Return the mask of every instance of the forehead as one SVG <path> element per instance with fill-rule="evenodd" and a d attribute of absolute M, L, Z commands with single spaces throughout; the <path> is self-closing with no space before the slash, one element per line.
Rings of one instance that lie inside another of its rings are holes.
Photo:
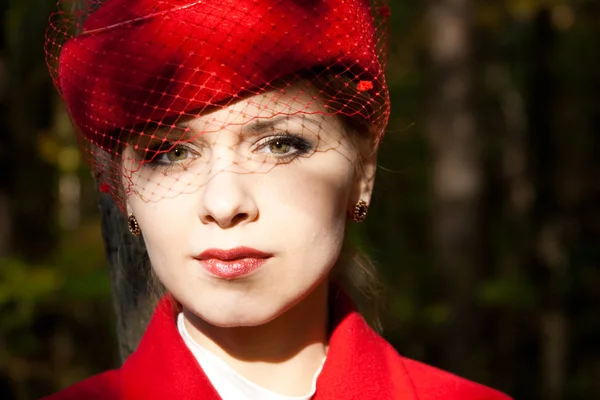
<path fill-rule="evenodd" d="M 195 116 L 177 125 L 194 131 L 211 132 L 217 132 L 229 127 L 233 128 L 238 127 L 253 127 L 259 129 L 266 126 L 265 122 L 268 121 L 268 125 L 279 124 L 284 124 L 292 120 L 301 122 L 309 119 L 313 122 L 325 123 L 330 119 L 332 123 L 337 119 L 332 117 L 326 118 L 327 112 L 324 106 L 324 102 L 308 84 L 301 83 L 279 89 L 273 89 L 238 101 L 212 112 Z"/>

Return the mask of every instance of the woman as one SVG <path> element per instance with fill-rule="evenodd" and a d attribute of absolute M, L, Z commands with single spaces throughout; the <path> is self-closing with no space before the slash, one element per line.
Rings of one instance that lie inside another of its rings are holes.
<path fill-rule="evenodd" d="M 167 293 L 160 301 L 140 345 L 120 369 L 97 375 L 49 398 L 54 399 L 425 399 L 508 399 L 504 394 L 401 356 L 366 324 L 349 299 L 352 277 L 373 272 L 365 264 L 350 263 L 343 249 L 347 222 L 364 220 L 373 187 L 377 146 L 387 122 L 389 103 L 379 51 L 383 42 L 379 22 L 389 14 L 386 7 L 371 6 L 364 0 L 109 0 L 100 5 L 95 2 L 68 20 L 59 13 L 48 42 L 49 67 L 81 139 L 82 147 L 100 181 L 100 189 L 109 192 L 127 215 L 131 233 L 144 239 L 154 273 Z"/>

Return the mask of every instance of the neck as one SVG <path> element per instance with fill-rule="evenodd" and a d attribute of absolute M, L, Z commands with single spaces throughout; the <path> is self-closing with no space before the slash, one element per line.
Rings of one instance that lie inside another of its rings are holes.
<path fill-rule="evenodd" d="M 313 379 L 325 356 L 327 347 L 328 309 L 327 303 L 328 291 L 327 282 L 323 282 L 305 298 L 285 313 L 265 324 L 248 327 L 216 327 L 199 318 L 184 308 L 183 310 L 186 327 L 193 339 L 203 347 L 222 359 L 243 376 L 256 384 L 278 393 L 290 396 L 302 396 L 310 392 Z"/>

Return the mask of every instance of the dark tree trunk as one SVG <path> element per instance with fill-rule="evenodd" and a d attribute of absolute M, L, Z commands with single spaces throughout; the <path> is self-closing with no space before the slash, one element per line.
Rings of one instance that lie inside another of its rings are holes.
<path fill-rule="evenodd" d="M 125 217 L 120 210 L 108 195 L 100 194 L 99 205 L 102 216 L 102 231 L 109 268 L 113 301 L 116 314 L 119 349 L 122 362 L 135 350 L 148 323 L 155 305 L 157 297 L 152 291 L 150 265 L 142 238 L 135 238 L 128 230 Z"/>
<path fill-rule="evenodd" d="M 433 156 L 432 172 L 433 224 L 433 248 L 435 252 L 439 300 L 449 305 L 449 319 L 440 333 L 440 349 L 443 366 L 457 373 L 472 376 L 477 367 L 474 359 L 478 320 L 473 301 L 480 257 L 481 245 L 480 214 L 482 190 L 482 166 L 480 144 L 472 103 L 473 93 L 471 62 L 472 43 L 471 32 L 471 16 L 472 2 L 468 0 L 430 0 L 426 14 L 428 19 L 430 67 L 429 113 L 427 119 L 427 133 Z"/>
<path fill-rule="evenodd" d="M 3 171 L 0 175 L 0 258 L 7 256 L 11 245 L 12 218 L 11 217 L 11 195 L 13 187 L 13 170 L 9 159 L 12 137 L 12 133 L 9 129 L 8 123 L 9 119 L 9 106 L 8 85 L 9 85 L 7 52 L 8 52 L 7 27 L 4 25 L 7 20 L 8 4 L 3 3 L 0 7 L 0 133 L 0 171 Z"/>
<path fill-rule="evenodd" d="M 566 369 L 567 332 L 568 323 L 564 309 L 564 296 L 568 259 L 565 240 L 569 221 L 563 200 L 568 192 L 564 190 L 582 178 L 568 173 L 570 161 L 565 156 L 565 149 L 569 147 L 560 144 L 562 133 L 556 132 L 554 127 L 557 120 L 559 101 L 557 83 L 553 78 L 552 67 L 556 35 L 551 20 L 551 11 L 543 8 L 536 17 L 531 52 L 531 97 L 528 104 L 530 124 L 530 154 L 534 155 L 529 161 L 536 192 L 532 216 L 533 240 L 531 252 L 534 277 L 542 292 L 542 309 L 540 315 L 540 356 L 542 391 L 544 398 L 550 400 L 561 400 L 565 389 Z"/>
<path fill-rule="evenodd" d="M 9 101 L 8 130 L 2 132 L 3 140 L 10 140 L 4 160 L 9 163 L 8 169 L 2 169 L 14 177 L 10 183 L 16 196 L 18 192 L 18 201 L 13 201 L 10 206 L 12 240 L 11 247 L 13 251 L 28 260 L 42 260 L 50 254 L 56 241 L 55 223 L 53 219 L 56 201 L 57 173 L 53 165 L 42 158 L 34 155 L 40 153 L 40 143 L 50 134 L 53 116 L 52 108 L 54 91 L 44 63 L 39 61 L 44 59 L 43 43 L 45 26 L 51 7 L 51 3 L 41 2 L 34 12 L 26 11 L 27 4 L 16 3 L 11 11 L 13 14 L 9 55 Z"/>

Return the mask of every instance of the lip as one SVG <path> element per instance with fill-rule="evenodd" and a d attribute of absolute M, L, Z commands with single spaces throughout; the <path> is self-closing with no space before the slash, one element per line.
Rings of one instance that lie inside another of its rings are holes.
<path fill-rule="evenodd" d="M 270 258 L 273 254 L 265 253 L 253 248 L 247 247 L 238 247 L 234 248 L 225 250 L 221 249 L 210 249 L 206 250 L 197 256 L 196 259 L 200 260 L 217 259 L 224 261 L 232 261 L 247 258 L 263 259 Z"/>
<path fill-rule="evenodd" d="M 239 247 L 225 250 L 221 249 L 208 249 L 194 258 L 199 261 L 202 267 L 214 276 L 224 279 L 236 279 L 250 274 L 262 266 L 273 255 L 248 247 Z"/>

